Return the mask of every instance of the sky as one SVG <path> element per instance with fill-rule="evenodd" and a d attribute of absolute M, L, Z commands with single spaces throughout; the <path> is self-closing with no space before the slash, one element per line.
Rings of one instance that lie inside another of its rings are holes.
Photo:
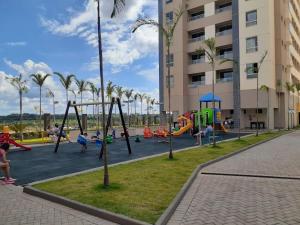
<path fill-rule="evenodd" d="M 48 73 L 59 72 L 66 75 L 75 74 L 78 79 L 83 79 L 94 83 L 100 87 L 99 75 L 97 29 L 97 12 L 95 0 L 66 0 L 60 1 L 38 0 L 0 0 L 0 103 L 1 107 L 0 116 L 19 112 L 19 102 L 18 93 L 8 82 L 4 77 L 11 77 L 22 73 L 28 81 L 29 92 L 24 95 L 24 113 L 37 113 L 36 109 L 39 104 L 39 89 L 31 80 L 30 75 L 34 73 Z M 126 6 L 117 18 L 111 19 L 112 1 L 102 0 L 101 5 L 104 69 L 105 83 L 110 81 L 127 89 L 133 89 L 137 92 L 146 94 L 158 99 L 158 33 L 155 28 L 143 27 L 135 33 L 130 32 L 137 18 L 142 17 L 157 19 L 157 0 L 126 0 Z M 62 113 L 66 107 L 65 92 L 58 79 L 55 75 L 47 79 L 43 88 L 43 113 L 52 112 L 51 99 L 45 97 L 49 88 L 55 93 L 55 99 L 60 102 L 57 106 L 57 112 Z M 91 93 L 85 91 L 84 96 L 85 101 L 91 101 Z M 74 83 L 71 89 L 78 90 Z M 70 93 L 71 99 L 75 97 Z"/>

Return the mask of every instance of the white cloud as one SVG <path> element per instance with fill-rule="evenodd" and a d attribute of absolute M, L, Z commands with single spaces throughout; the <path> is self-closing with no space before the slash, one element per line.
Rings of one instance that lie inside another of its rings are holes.
<path fill-rule="evenodd" d="M 137 74 L 145 78 L 150 81 L 154 82 L 154 83 L 158 84 L 159 80 L 159 64 L 154 64 L 153 67 L 154 68 L 137 71 L 139 72 Z"/>
<path fill-rule="evenodd" d="M 137 1 L 133 0 L 127 0 L 125 8 L 117 18 L 111 19 L 109 18 L 112 7 L 112 1 L 104 1 L 101 8 L 102 18 L 103 55 L 105 63 L 108 63 L 112 65 L 112 72 L 117 72 L 136 61 L 149 55 L 157 53 L 158 49 L 158 34 L 153 28 L 147 27 L 143 27 L 135 33 L 131 34 L 132 25 L 139 16 L 140 15 L 146 15 L 152 18 L 157 18 L 157 0 L 141 0 Z M 97 48 L 98 45 L 96 20 L 97 16 L 96 5 L 94 0 L 86 0 L 83 11 L 79 12 L 75 12 L 74 10 L 68 10 L 72 15 L 65 23 L 57 20 L 58 19 L 47 19 L 44 17 L 40 17 L 41 25 L 52 33 L 56 35 L 69 36 L 75 36 L 84 39 L 87 44 Z M 94 70 L 98 68 L 97 58 L 93 57 L 86 67 L 90 70 Z"/>
<path fill-rule="evenodd" d="M 27 44 L 28 43 L 23 41 L 21 42 L 9 42 L 5 43 L 5 45 L 13 47 L 20 46 L 26 46 Z"/>

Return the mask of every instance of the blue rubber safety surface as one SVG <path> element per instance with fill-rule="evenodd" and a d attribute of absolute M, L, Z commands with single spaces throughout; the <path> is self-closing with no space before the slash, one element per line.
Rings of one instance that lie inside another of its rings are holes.
<path fill-rule="evenodd" d="M 54 153 L 54 145 L 50 145 L 37 147 L 33 147 L 31 151 L 13 151 L 8 153 L 8 159 L 11 160 L 11 173 L 12 177 L 17 178 L 17 185 L 24 185 L 33 182 L 64 175 L 89 169 L 101 167 L 103 164 L 102 160 L 99 160 L 99 149 L 96 144 L 90 143 L 89 142 L 87 151 L 84 153 L 80 153 L 81 147 L 78 143 L 64 143 L 60 145 L 57 153 Z M 160 142 L 164 139 L 155 138 L 147 139 L 140 137 L 141 143 L 135 143 L 135 137 L 131 137 L 130 142 L 132 150 L 132 154 L 129 156 L 125 139 L 117 139 L 113 141 L 113 143 L 108 145 L 108 153 L 109 164 L 121 162 L 161 153 L 168 152 L 169 150 L 169 144 Z M 188 147 L 195 146 L 195 139 L 186 134 L 179 137 L 173 138 L 173 149 L 176 150 Z M 237 134 L 231 133 L 221 135 L 217 135 L 216 140 L 219 141 L 233 138 L 237 136 Z M 208 142 L 207 138 L 202 138 L 204 144 Z M 244 133 L 241 135 L 246 135 L 250 133 Z"/>

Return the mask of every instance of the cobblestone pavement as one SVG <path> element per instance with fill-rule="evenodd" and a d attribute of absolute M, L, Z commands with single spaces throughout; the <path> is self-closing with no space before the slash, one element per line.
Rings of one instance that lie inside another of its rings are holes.
<path fill-rule="evenodd" d="M 247 175 L 256 175 L 293 177 L 300 178 L 300 131 L 281 137 L 261 145 L 248 150 L 242 153 L 207 167 L 203 171 L 210 173 L 217 173 L 221 175 L 208 175 L 199 173 L 196 179 L 176 210 L 169 222 L 169 225 L 189 224 L 193 225 L 200 224 L 233 225 L 248 224 L 252 225 L 267 224 L 273 225 L 278 224 L 300 224 L 300 180 L 266 178 L 256 177 L 247 177 Z M 246 176 L 226 176 L 221 174 L 241 174 Z"/>
<path fill-rule="evenodd" d="M 22 193 L 22 188 L 10 185 L 0 185 L 0 225 L 113 225 L 113 223 L 97 218 L 75 210 L 41 199 Z"/>

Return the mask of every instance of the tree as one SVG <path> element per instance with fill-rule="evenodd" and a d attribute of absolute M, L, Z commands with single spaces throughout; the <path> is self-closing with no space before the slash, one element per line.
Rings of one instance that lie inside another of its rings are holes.
<path fill-rule="evenodd" d="M 146 96 L 145 94 L 138 94 L 141 104 L 141 116 L 143 119 L 143 101 Z"/>
<path fill-rule="evenodd" d="M 287 106 L 288 104 L 288 130 L 290 130 L 290 94 L 294 89 L 294 85 L 292 83 L 288 82 L 287 83 L 286 81 L 285 86 L 287 92 L 288 102 Z"/>
<path fill-rule="evenodd" d="M 74 79 L 76 79 L 75 75 L 72 74 L 65 76 L 62 74 L 58 72 L 55 72 L 53 73 L 59 77 L 60 84 L 61 83 L 64 88 L 66 92 L 66 103 L 67 105 L 69 101 L 69 97 L 68 92 L 71 86 Z M 67 119 L 67 129 L 69 129 L 69 119 Z"/>
<path fill-rule="evenodd" d="M 49 89 L 48 90 L 48 91 L 46 95 L 46 97 L 48 97 L 52 98 L 53 110 L 53 119 L 54 125 L 56 123 L 55 114 L 55 104 L 56 104 L 55 100 L 55 96 L 54 92 Z"/>
<path fill-rule="evenodd" d="M 171 65 L 170 58 L 171 60 L 170 48 L 173 41 L 174 36 L 175 32 L 175 29 L 185 11 L 185 7 L 180 7 L 180 9 L 175 12 L 175 16 L 173 21 L 169 21 L 164 25 L 159 23 L 154 20 L 150 19 L 138 19 L 133 29 L 133 33 L 134 32 L 141 27 L 145 25 L 148 25 L 157 27 L 164 36 L 165 38 L 165 42 L 167 49 L 167 57 L 168 61 L 167 63 L 167 67 L 168 75 L 167 73 L 168 87 L 168 97 L 169 125 L 169 134 L 170 132 L 169 139 L 169 159 L 173 159 L 172 134 L 171 136 L 172 129 L 171 108 L 171 79 L 170 69 Z"/>
<path fill-rule="evenodd" d="M 136 126 L 138 122 L 137 118 L 137 114 L 136 105 L 137 107 L 136 103 L 139 96 L 139 94 L 137 93 L 135 93 L 133 99 L 134 99 L 134 103 L 135 115 L 135 120 Z"/>
<path fill-rule="evenodd" d="M 258 63 L 256 69 L 255 67 L 251 67 L 247 68 L 246 69 L 247 74 L 249 72 L 254 74 L 255 73 L 257 74 L 256 85 L 256 136 L 258 136 L 258 115 L 259 103 L 259 74 L 261 67 L 262 66 L 264 61 L 268 54 L 268 51 L 265 51 Z"/>
<path fill-rule="evenodd" d="M 266 85 L 262 85 L 260 88 L 261 91 L 265 91 L 267 94 L 267 99 L 268 97 L 267 102 L 267 127 L 269 130 L 269 118 L 270 102 L 269 87 Z"/>
<path fill-rule="evenodd" d="M 6 77 L 6 81 L 7 79 L 11 85 L 18 91 L 19 97 L 19 123 L 21 128 L 19 133 L 21 141 L 22 139 L 23 141 L 23 94 L 27 93 L 29 89 L 28 90 L 27 84 L 27 80 L 23 79 L 23 75 L 21 74 L 17 75 L 19 76 L 11 77 Z"/>
<path fill-rule="evenodd" d="M 100 130 L 100 105 L 97 105 L 97 130 Z M 96 92 L 97 100 L 98 101 L 100 102 L 101 88 L 96 88 Z"/>
<path fill-rule="evenodd" d="M 128 108 L 127 106 L 128 121 L 128 125 L 130 128 L 130 110 L 129 112 L 130 100 L 131 98 L 133 93 L 133 89 L 128 90 L 128 89 L 124 91 L 124 93 L 127 99 L 127 104 Z"/>
<path fill-rule="evenodd" d="M 147 111 L 147 125 L 149 128 L 149 105 L 151 101 L 151 97 L 150 96 L 146 96 Z"/>
<path fill-rule="evenodd" d="M 101 26 L 100 5 L 100 0 L 96 0 L 97 4 L 97 20 L 98 40 L 98 52 L 99 64 L 100 76 L 101 90 L 102 110 L 102 123 L 103 135 L 103 139 L 106 140 L 106 135 L 105 123 L 106 119 L 105 112 L 105 104 L 104 89 L 104 85 L 103 64 L 103 52 L 102 47 Z M 103 182 L 104 186 L 108 186 L 109 184 L 109 179 L 108 168 L 106 142 L 104 141 L 102 146 L 104 159 L 103 157 L 104 165 L 104 178 Z M 125 0 L 114 0 L 113 5 L 113 10 L 111 16 L 112 18 L 116 16 L 116 15 L 125 5 Z"/>
<path fill-rule="evenodd" d="M 90 82 L 88 82 L 89 87 L 90 87 L 89 91 L 91 92 L 92 96 L 93 102 L 95 102 L 95 95 L 97 92 L 97 88 L 94 83 Z M 93 105 L 93 117 L 95 120 L 95 105 Z"/>
<path fill-rule="evenodd" d="M 81 80 L 75 79 L 76 84 L 78 89 L 78 94 L 80 94 L 81 101 L 81 105 L 83 102 L 83 92 L 87 91 L 88 82 L 84 81 L 86 80 Z M 81 115 L 83 112 L 83 106 L 81 106 Z"/>
<path fill-rule="evenodd" d="M 300 83 L 296 83 L 295 85 L 295 89 L 297 93 L 298 99 L 298 103 L 296 109 L 296 111 L 297 113 L 300 105 L 300 99 L 299 101 L 300 93 Z M 298 121 L 298 124 L 300 124 L 300 121 Z"/>
<path fill-rule="evenodd" d="M 280 104 L 281 100 L 281 94 L 282 86 L 282 82 L 281 80 L 277 80 L 276 82 L 276 86 L 278 90 L 278 117 L 279 121 L 278 119 L 279 122 L 281 118 L 281 102 Z M 279 131 L 281 127 L 281 122 L 279 125 Z"/>
<path fill-rule="evenodd" d="M 213 103 L 213 109 L 215 109 L 215 69 L 218 58 L 217 59 L 217 54 L 216 43 L 214 38 L 210 38 L 206 40 L 204 40 L 203 44 L 204 46 L 199 48 L 197 51 L 200 54 L 205 54 L 207 57 L 213 73 L 212 76 L 212 86 L 213 100 L 212 105 Z M 214 128 L 213 131 L 213 144 L 214 148 L 216 146 L 215 133 L 215 119 L 213 115 L 213 117 L 212 124 Z"/>
<path fill-rule="evenodd" d="M 46 79 L 52 75 L 48 74 L 45 74 L 45 75 L 38 73 L 34 74 L 31 74 L 30 77 L 31 77 L 33 82 L 39 86 L 39 108 L 40 124 L 40 132 L 42 132 L 42 86 L 43 86 Z"/>
<path fill-rule="evenodd" d="M 106 87 L 106 94 L 109 102 L 113 101 L 112 100 L 112 95 L 114 92 L 116 88 L 116 85 L 112 85 L 114 84 L 110 81 L 108 81 L 108 83 Z M 107 107 L 107 111 L 109 111 L 109 104 Z M 115 115 L 116 113 L 116 107 L 115 109 Z"/>

